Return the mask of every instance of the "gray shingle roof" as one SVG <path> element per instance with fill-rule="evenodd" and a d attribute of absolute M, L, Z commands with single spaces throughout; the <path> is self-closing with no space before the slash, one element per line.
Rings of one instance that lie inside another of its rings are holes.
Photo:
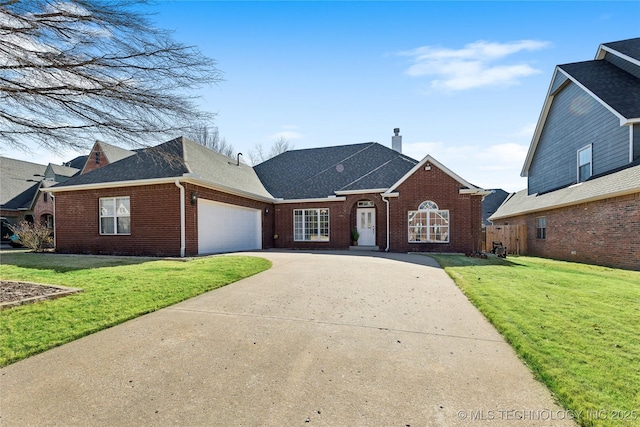
<path fill-rule="evenodd" d="M 109 162 L 109 163 L 113 163 L 128 157 L 134 155 L 136 151 L 129 150 L 113 145 L 100 141 L 95 142 L 99 145 L 103 153 Z"/>
<path fill-rule="evenodd" d="M 557 66 L 571 76 L 595 95 L 625 118 L 629 119 L 640 118 L 640 80 L 634 76 L 606 61 L 602 60 L 588 61 L 561 65 Z"/>
<path fill-rule="evenodd" d="M 509 194 L 502 189 L 492 189 L 490 194 L 485 196 L 482 201 L 482 215 L 483 225 L 491 225 L 491 222 L 487 219 L 492 215 L 493 215 L 505 200 Z"/>
<path fill-rule="evenodd" d="M 118 161 L 84 174 L 75 176 L 64 182 L 55 186 L 56 188 L 103 183 L 180 177 L 188 173 L 194 174 L 200 179 L 214 185 L 223 186 L 265 197 L 271 197 L 264 187 L 251 167 L 243 164 L 237 166 L 234 160 L 185 138 L 177 138 L 159 145 L 142 150 Z"/>
<path fill-rule="evenodd" d="M 634 59 L 640 60 L 640 38 L 633 38 L 631 39 L 623 40 L 614 42 L 604 43 L 603 45 L 608 47 Z"/>
<path fill-rule="evenodd" d="M 276 197 L 286 199 L 322 198 L 332 195 L 337 191 L 380 189 L 389 188 L 415 166 L 418 162 L 413 159 L 377 143 L 371 142 L 358 144 L 288 151 L 253 167 L 267 190 Z"/>
<path fill-rule="evenodd" d="M 583 203 L 590 201 L 604 199 L 620 195 L 640 192 L 640 164 L 611 174 L 596 178 L 558 190 L 540 195 L 527 195 L 526 189 L 516 193 L 506 200 L 489 219 L 494 220 L 535 212 Z"/>
<path fill-rule="evenodd" d="M 47 166 L 34 163 L 4 157 L 0 157 L 0 208 L 10 210 L 26 210 L 30 209 L 38 190 L 42 177 L 37 175 L 44 175 Z"/>

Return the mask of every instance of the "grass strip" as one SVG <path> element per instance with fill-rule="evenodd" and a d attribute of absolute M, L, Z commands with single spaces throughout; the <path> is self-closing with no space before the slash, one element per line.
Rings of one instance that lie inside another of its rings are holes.
<path fill-rule="evenodd" d="M 472 302 L 500 332 L 539 379 L 547 386 L 566 409 L 575 411 L 582 426 L 640 426 L 640 272 L 617 269 L 531 257 L 510 257 L 505 260 L 495 258 L 483 259 L 449 255 L 433 256 Z"/>
<path fill-rule="evenodd" d="M 255 274 L 270 268 L 271 262 L 262 258 L 243 256 L 222 256 L 192 259 L 187 261 L 156 260 L 145 258 L 57 255 L 59 254 L 3 253 L 0 268 L 0 278 L 7 280 L 15 280 L 80 288 L 83 292 L 55 300 L 26 305 L 0 311 L 0 366 L 4 366 L 30 356 L 139 316 L 179 302 Z"/>

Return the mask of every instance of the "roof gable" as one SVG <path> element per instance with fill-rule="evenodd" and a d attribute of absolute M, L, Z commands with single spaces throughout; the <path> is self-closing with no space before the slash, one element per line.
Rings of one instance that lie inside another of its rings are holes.
<path fill-rule="evenodd" d="M 610 52 L 625 60 L 632 61 L 640 66 L 640 38 L 636 38 L 617 42 L 606 43 L 600 46 L 595 60 L 561 65 L 556 66 L 534 134 L 520 176 L 527 177 L 555 95 L 563 89 L 569 82 L 573 82 L 618 118 L 621 126 L 640 123 L 640 79 L 608 61 L 604 60 L 606 52 Z"/>
<path fill-rule="evenodd" d="M 187 174 L 192 178 L 197 180 L 203 185 L 221 186 L 229 189 L 240 190 L 244 192 L 270 198 L 270 194 L 265 190 L 252 168 L 246 165 L 236 166 L 236 162 L 226 156 L 211 150 L 186 138 L 180 137 L 162 144 L 139 151 L 130 156 L 87 173 L 75 176 L 64 182 L 53 187 L 57 189 L 78 186 L 84 187 L 109 183 L 116 183 L 173 178 L 181 178 Z"/>
<path fill-rule="evenodd" d="M 476 192 L 484 194 L 488 194 L 488 192 L 468 182 L 439 162 L 430 155 L 427 155 L 402 177 L 389 188 L 386 192 L 388 194 L 393 192 L 403 183 L 418 170 L 424 167 L 427 168 L 433 165 L 441 170 L 459 183 L 464 189 L 468 189 L 472 192 Z"/>
<path fill-rule="evenodd" d="M 2 178 L 0 180 L 0 205 L 2 209 L 15 210 L 27 210 L 31 208 L 40 186 L 40 182 L 46 169 L 45 165 L 38 164 L 4 157 L 0 157 L 0 174 Z"/>
<path fill-rule="evenodd" d="M 254 167 L 267 190 L 276 197 L 286 199 L 324 198 L 333 195 L 337 192 L 379 189 L 383 190 L 390 187 L 418 162 L 413 159 L 378 143 L 370 142 L 358 144 L 287 151 Z"/>
<path fill-rule="evenodd" d="M 600 59 L 604 56 L 603 52 L 605 51 L 613 53 L 630 61 L 636 62 L 637 65 L 640 65 L 640 38 L 634 38 L 630 39 L 605 43 L 601 45 L 596 55 L 596 59 Z"/>

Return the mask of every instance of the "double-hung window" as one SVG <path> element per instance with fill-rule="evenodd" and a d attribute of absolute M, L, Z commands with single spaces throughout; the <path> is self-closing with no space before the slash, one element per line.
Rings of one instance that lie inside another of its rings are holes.
<path fill-rule="evenodd" d="M 589 145 L 577 151 L 577 181 L 581 182 L 585 181 L 592 176 L 592 147 L 593 146 Z"/>
<path fill-rule="evenodd" d="M 439 209 L 436 203 L 432 201 L 425 201 L 419 205 L 418 210 L 408 212 L 408 239 L 409 243 L 449 243 L 449 211 Z"/>
<path fill-rule="evenodd" d="M 116 197 L 114 198 L 102 198 L 99 200 L 100 218 L 100 234 L 105 235 L 126 235 L 130 234 L 130 197 Z"/>
<path fill-rule="evenodd" d="M 294 210 L 294 241 L 305 241 L 324 242 L 329 241 L 329 209 L 322 209 L 298 209 Z"/>
<path fill-rule="evenodd" d="M 542 216 L 544 217 L 537 217 L 536 220 L 536 239 L 540 239 L 542 240 L 546 239 L 546 217 Z"/>

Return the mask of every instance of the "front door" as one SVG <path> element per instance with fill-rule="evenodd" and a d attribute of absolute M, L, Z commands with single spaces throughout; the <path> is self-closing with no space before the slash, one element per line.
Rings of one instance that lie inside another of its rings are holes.
<path fill-rule="evenodd" d="M 358 245 L 365 246 L 375 246 L 376 242 L 375 231 L 375 208 L 357 208 L 357 214 L 358 222 L 357 229 L 359 234 Z"/>

